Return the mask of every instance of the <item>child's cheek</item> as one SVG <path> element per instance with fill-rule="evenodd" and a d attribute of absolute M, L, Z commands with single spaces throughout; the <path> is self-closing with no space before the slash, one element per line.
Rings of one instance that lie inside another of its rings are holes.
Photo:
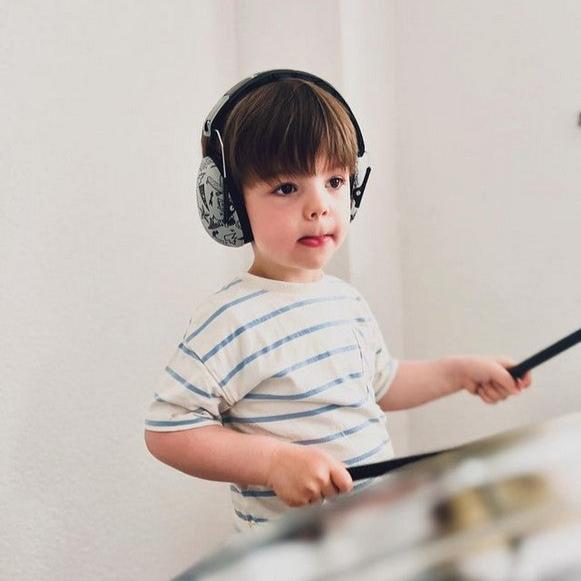
<path fill-rule="evenodd" d="M 290 224 L 289 216 L 285 213 L 277 210 L 264 213 L 260 225 L 262 237 L 266 240 L 271 248 L 279 248 L 284 246 L 290 242 L 295 242 L 295 237 Z"/>
<path fill-rule="evenodd" d="M 346 196 L 342 201 L 341 208 L 339 209 L 339 213 L 341 225 L 345 235 L 347 234 L 349 227 L 350 223 L 351 211 L 351 205 L 350 196 Z"/>

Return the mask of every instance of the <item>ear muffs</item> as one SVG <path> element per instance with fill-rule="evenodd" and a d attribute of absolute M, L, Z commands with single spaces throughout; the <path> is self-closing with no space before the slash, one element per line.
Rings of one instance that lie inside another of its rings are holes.
<path fill-rule="evenodd" d="M 222 245 L 233 247 L 238 247 L 254 240 L 241 193 L 233 188 L 226 176 L 226 168 L 221 160 L 216 160 L 208 156 L 202 159 L 197 177 L 196 194 L 199 215 L 205 229 L 212 238 Z M 350 178 L 350 219 L 353 220 L 359 208 L 371 170 L 367 157 L 360 128 L 349 106 L 341 96 L 329 83 L 309 73 L 284 69 L 261 72 L 241 81 L 229 90 L 215 106 L 209 114 L 204 124 L 203 134 L 213 139 L 215 131 L 219 140 L 223 159 L 224 153 L 220 133 L 222 125 L 228 114 L 242 97 L 263 84 L 285 78 L 298 78 L 308 80 L 318 85 L 339 100 L 345 107 L 353 123 L 357 135 L 358 149 L 357 170 Z"/>
<path fill-rule="evenodd" d="M 212 238 L 222 245 L 233 247 L 239 247 L 248 242 L 245 238 L 241 222 L 230 195 L 224 191 L 224 178 L 212 158 L 204 157 L 201 162 L 197 179 L 197 203 L 200 218 L 205 229 Z"/>
<path fill-rule="evenodd" d="M 361 203 L 362 197 L 364 192 L 371 172 L 371 168 L 368 160 L 368 156 L 365 152 L 357 161 L 357 166 L 356 173 L 350 177 L 350 191 L 351 201 L 350 220 L 353 221 Z"/>

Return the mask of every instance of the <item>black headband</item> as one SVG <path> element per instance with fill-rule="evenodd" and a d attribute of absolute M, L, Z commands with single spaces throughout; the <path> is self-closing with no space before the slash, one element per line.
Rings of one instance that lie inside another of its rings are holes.
<path fill-rule="evenodd" d="M 312 82 L 336 98 L 345 108 L 355 129 L 358 149 L 357 156 L 360 157 L 366 152 L 363 138 L 360 128 L 354 115 L 347 103 L 334 87 L 319 77 L 306 72 L 288 69 L 276 69 L 255 74 L 242 80 L 225 93 L 218 103 L 212 109 L 205 120 L 203 128 L 203 135 L 212 138 L 212 134 L 215 129 L 223 133 L 223 124 L 229 113 L 240 99 L 257 88 L 271 82 L 287 79 L 300 79 Z"/>

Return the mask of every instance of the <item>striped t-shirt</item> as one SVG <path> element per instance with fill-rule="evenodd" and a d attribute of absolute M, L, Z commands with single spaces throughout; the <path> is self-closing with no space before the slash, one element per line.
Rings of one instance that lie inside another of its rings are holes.
<path fill-rule="evenodd" d="M 389 459 L 393 454 L 384 414 L 376 402 L 385 394 L 396 373 L 397 362 L 390 357 L 377 323 L 364 299 L 350 284 L 328 274 L 314 283 L 288 283 L 244 273 L 196 308 L 184 337 L 164 371 L 146 420 L 146 430 L 172 431 L 219 425 L 244 433 L 266 435 L 302 445 L 319 447 L 349 467 Z M 272 491 L 260 486 L 246 487 L 233 483 L 231 489 L 237 528 L 242 529 L 266 522 L 290 509 Z"/>

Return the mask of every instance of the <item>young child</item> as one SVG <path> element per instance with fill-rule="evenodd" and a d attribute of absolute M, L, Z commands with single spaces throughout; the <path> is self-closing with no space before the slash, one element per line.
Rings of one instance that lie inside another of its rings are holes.
<path fill-rule="evenodd" d="M 202 143 L 204 157 L 198 180 L 198 200 L 201 218 L 208 232 L 221 243 L 235 247 L 251 241 L 254 254 L 253 265 L 196 308 L 184 337 L 166 368 L 146 420 L 146 446 L 155 457 L 182 472 L 205 479 L 230 482 L 237 527 L 243 529 L 269 521 L 293 507 L 314 503 L 354 488 L 346 467 L 393 458 L 385 411 L 407 409 L 465 389 L 490 404 L 509 397 L 530 384 L 530 374 L 515 382 L 506 370 L 513 362 L 501 358 L 453 357 L 430 361 L 396 361 L 388 352 L 378 325 L 363 297 L 349 284 L 322 271 L 346 238 L 351 220 L 355 215 L 370 171 L 362 165 L 363 139 L 354 116 L 339 94 L 322 79 L 296 71 L 268 71 L 239 83 L 216 106 L 206 121 Z"/>

